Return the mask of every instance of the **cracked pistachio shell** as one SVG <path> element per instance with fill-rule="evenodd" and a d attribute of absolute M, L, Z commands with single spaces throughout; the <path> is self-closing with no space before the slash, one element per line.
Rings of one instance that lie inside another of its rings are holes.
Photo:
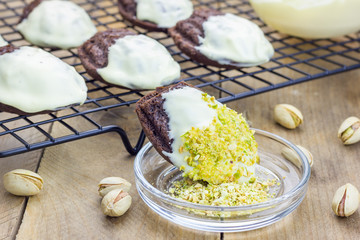
<path fill-rule="evenodd" d="M 130 208 L 132 200 L 131 196 L 126 192 L 120 189 L 115 189 L 106 194 L 102 200 L 101 204 L 101 208 L 104 214 L 108 216 L 115 217 L 121 216 Z"/>
<path fill-rule="evenodd" d="M 98 185 L 98 189 L 99 195 L 103 197 L 109 192 L 116 189 L 121 189 L 125 192 L 127 192 L 129 191 L 131 187 L 131 183 L 124 179 L 119 177 L 108 177 L 101 180 Z"/>
<path fill-rule="evenodd" d="M 35 195 L 39 193 L 43 186 L 43 180 L 41 176 L 34 172 L 27 170 L 21 169 L 17 169 L 6 173 L 3 177 L 3 183 L 5 188 L 8 192 L 18 196 L 30 196 Z"/>
<path fill-rule="evenodd" d="M 281 125 L 286 128 L 290 129 L 294 129 L 300 125 L 303 121 L 303 116 L 301 112 L 295 107 L 291 105 L 287 104 L 279 104 L 274 107 L 274 120 Z"/>
<path fill-rule="evenodd" d="M 295 164 L 297 167 L 301 167 L 301 162 L 300 158 L 296 152 L 290 148 L 286 147 L 284 148 L 283 148 L 281 153 L 284 157 L 285 158 Z M 306 156 L 310 166 L 311 168 L 313 165 L 313 157 L 309 150 L 299 145 L 296 145 L 304 154 Z"/>
<path fill-rule="evenodd" d="M 338 131 L 338 136 L 342 141 L 344 145 L 348 145 L 353 144 L 359 141 L 360 141 L 360 119 L 352 116 L 352 117 L 347 118 L 341 125 Z"/>
<path fill-rule="evenodd" d="M 359 205 L 359 192 L 357 188 L 351 184 L 347 183 L 339 188 L 336 192 L 333 198 L 332 205 L 332 209 L 337 216 L 343 217 L 347 217 L 351 215 L 358 209 Z"/>

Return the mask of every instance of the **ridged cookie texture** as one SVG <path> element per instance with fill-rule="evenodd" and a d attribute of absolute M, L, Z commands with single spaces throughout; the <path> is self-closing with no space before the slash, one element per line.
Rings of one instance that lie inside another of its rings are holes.
<path fill-rule="evenodd" d="M 94 78 L 103 82 L 108 83 L 97 73 L 97 69 L 107 66 L 108 62 L 108 57 L 109 47 L 113 45 L 117 39 L 122 38 L 126 36 L 133 35 L 137 35 L 133 31 L 126 29 L 109 29 L 103 32 L 99 32 L 92 37 L 79 47 L 78 50 L 79 57 L 82 63 L 88 74 Z"/>
<path fill-rule="evenodd" d="M 155 148 L 162 157 L 171 163 L 170 159 L 162 153 L 165 152 L 172 153 L 171 143 L 174 141 L 169 136 L 169 118 L 164 109 L 163 105 L 165 100 L 162 98 L 162 94 L 170 91 L 176 89 L 182 88 L 188 86 L 192 86 L 184 82 L 180 82 L 180 83 L 173 85 L 158 88 L 154 91 L 145 96 L 138 101 L 136 105 L 136 112 L 137 114 L 143 129 L 146 135 Z"/>

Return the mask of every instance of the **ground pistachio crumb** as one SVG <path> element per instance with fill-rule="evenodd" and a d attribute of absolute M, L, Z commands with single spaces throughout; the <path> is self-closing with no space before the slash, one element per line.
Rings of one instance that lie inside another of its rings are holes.
<path fill-rule="evenodd" d="M 204 93 L 201 98 L 207 102 L 210 107 L 216 110 L 217 114 L 209 126 L 201 129 L 193 127 L 182 136 L 183 145 L 179 148 L 179 152 L 187 151 L 190 154 L 185 159 L 188 165 L 192 167 L 192 170 L 184 173 L 183 177 L 188 177 L 194 180 L 203 180 L 210 183 L 215 184 L 238 181 L 241 177 L 250 178 L 253 176 L 253 172 L 247 167 L 254 165 L 259 159 L 257 152 L 257 144 L 254 137 L 254 132 L 249 127 L 245 119 L 233 110 L 215 102 L 215 98 L 211 97 Z"/>
<path fill-rule="evenodd" d="M 183 180 L 173 182 L 173 183 L 169 190 L 170 195 L 175 198 L 198 204 L 214 206 L 242 206 L 264 202 L 276 196 L 274 196 L 269 193 L 269 187 L 275 185 L 277 181 L 275 179 L 271 179 L 260 181 L 254 178 L 254 181 L 246 182 L 233 182 L 217 184 L 213 184 L 202 181 L 194 181 L 188 178 L 181 179 Z"/>

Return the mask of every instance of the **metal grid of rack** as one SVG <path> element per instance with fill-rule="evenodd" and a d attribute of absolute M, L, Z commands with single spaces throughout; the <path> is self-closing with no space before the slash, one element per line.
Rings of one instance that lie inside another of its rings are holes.
<path fill-rule="evenodd" d="M 91 16 L 99 31 L 109 28 L 130 28 L 141 34 L 145 34 L 157 40 L 165 46 L 180 65 L 182 69 L 181 79 L 202 89 L 217 97 L 219 101 L 223 103 L 302 82 L 360 67 L 360 52 L 359 33 L 331 39 L 307 40 L 280 34 L 265 25 L 256 15 L 247 1 L 233 0 L 193 0 L 195 7 L 209 7 L 218 9 L 224 12 L 234 13 L 251 20 L 260 26 L 276 50 L 274 57 L 267 63 L 260 66 L 231 70 L 221 69 L 200 64 L 193 61 L 179 51 L 169 36 L 165 33 L 149 32 L 124 21 L 117 11 L 116 0 L 74 0 L 77 4 L 83 7 Z M 127 133 L 121 125 L 116 122 L 105 125 L 99 123 L 97 114 L 107 111 L 129 107 L 145 94 L 145 91 L 131 91 L 108 86 L 98 81 L 92 79 L 87 75 L 78 58 L 76 49 L 64 50 L 55 50 L 44 48 L 48 51 L 75 67 L 84 78 L 88 87 L 88 98 L 83 106 L 76 106 L 57 112 L 35 116 L 21 116 L 5 113 L 0 113 L 0 141 L 14 141 L 13 149 L 0 149 L 0 157 L 5 157 L 70 141 L 108 132 L 115 132 L 119 133 L 128 152 L 135 155 L 141 147 L 145 138 L 143 132 L 138 128 L 139 138 L 134 148 L 128 140 Z M 15 30 L 24 6 L 30 1 L 18 0 L 6 0 L 0 2 L 0 34 L 10 43 L 16 46 L 31 45 Z M 68 133 L 64 135 L 54 136 L 50 129 L 55 125 L 60 126 L 66 129 Z M 24 137 L 30 131 L 41 133 L 44 140 L 39 141 Z M 73 126 L 71 119 L 81 123 Z"/>

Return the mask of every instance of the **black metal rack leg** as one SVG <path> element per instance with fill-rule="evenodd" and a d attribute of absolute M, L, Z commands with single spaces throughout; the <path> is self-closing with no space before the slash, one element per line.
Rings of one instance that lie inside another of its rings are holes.
<path fill-rule="evenodd" d="M 116 132 L 121 136 L 123 143 L 126 149 L 131 155 L 135 155 L 138 153 L 142 146 L 145 140 L 145 136 L 143 129 L 140 134 L 137 142 L 134 148 L 132 146 L 128 138 L 126 133 L 122 128 L 118 127 L 116 129 L 115 127 Z"/>

